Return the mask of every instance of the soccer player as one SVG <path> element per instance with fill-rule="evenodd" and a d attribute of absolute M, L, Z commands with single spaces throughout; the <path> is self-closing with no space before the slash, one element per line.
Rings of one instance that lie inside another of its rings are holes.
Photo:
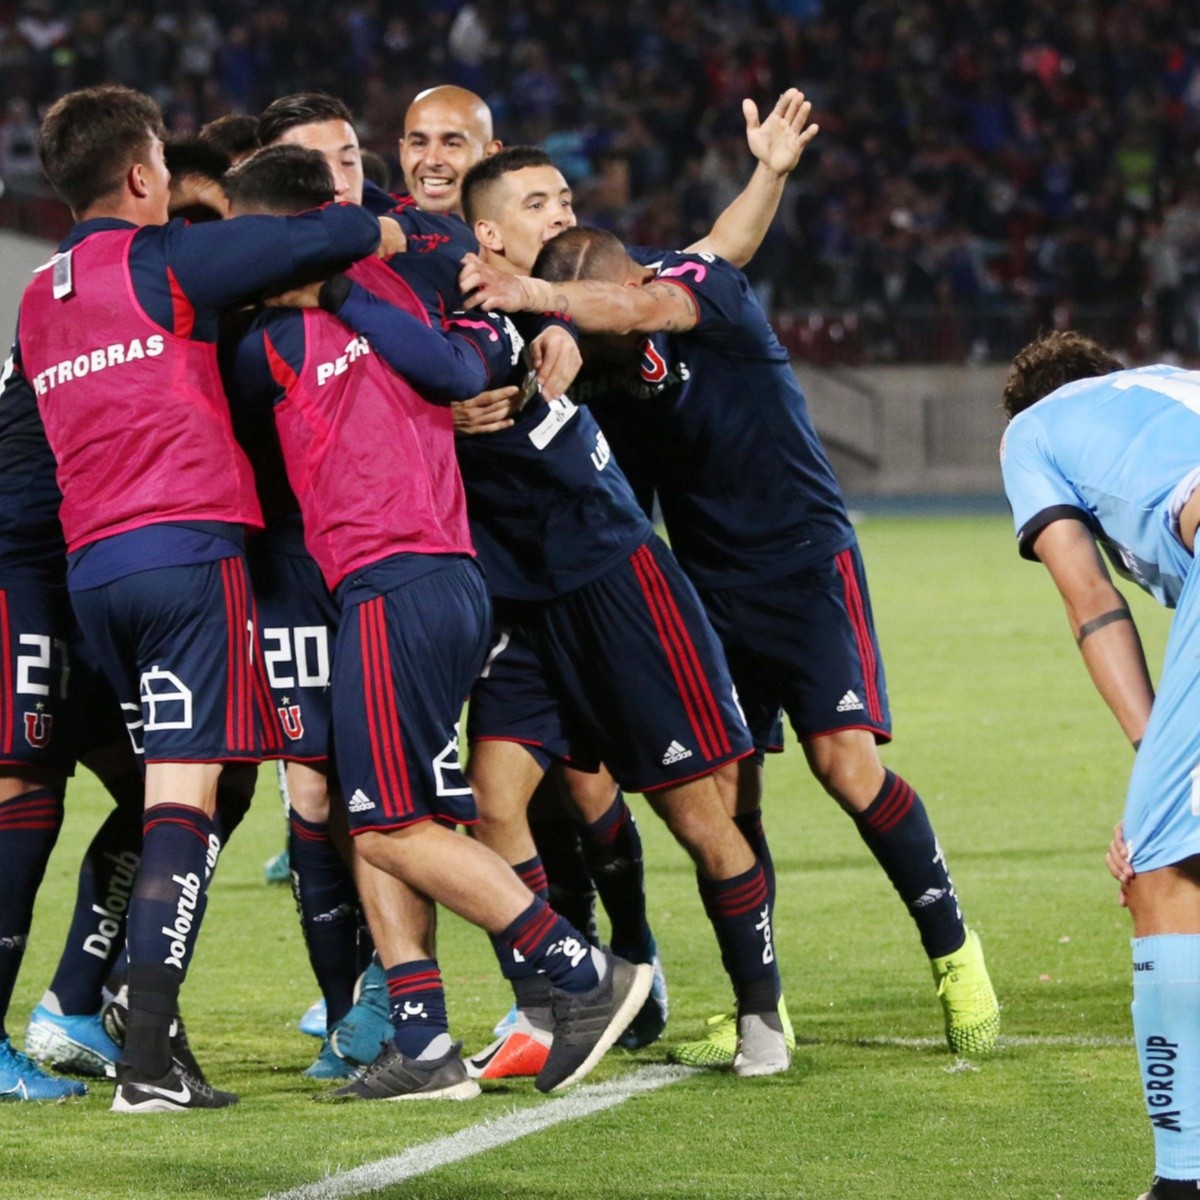
<path fill-rule="evenodd" d="M 231 166 L 235 166 L 259 149 L 257 117 L 245 114 L 228 114 L 210 121 L 201 128 L 197 136 L 228 157 Z"/>
<path fill-rule="evenodd" d="M 168 210 L 170 219 L 180 218 L 196 223 L 222 219 L 229 215 L 228 201 L 222 186 L 222 179 L 232 163 L 229 156 L 201 137 L 171 139 L 165 146 L 165 158 L 171 178 L 171 192 Z"/>
<path fill-rule="evenodd" d="M 1009 423 L 1001 447 L 1002 472 L 1022 557 L 1044 564 L 1063 598 L 1068 622 L 1090 676 L 1136 752 L 1122 822 L 1133 873 L 1122 890 L 1133 920 L 1133 1025 L 1148 1114 L 1153 1128 L 1156 1179 L 1142 1200 L 1183 1200 L 1200 1190 L 1200 849 L 1200 828 L 1195 818 L 1195 769 L 1200 743 L 1194 716 L 1200 681 L 1195 652 L 1200 576 L 1193 564 L 1200 515 L 1200 373 L 1165 365 L 1128 369 L 1096 343 L 1075 332 L 1053 332 L 1026 346 L 1015 358 L 1003 393 Z M 1124 598 L 1111 581 L 1105 555 L 1114 570 L 1175 612 L 1156 698 L 1136 627 Z"/>
<path fill-rule="evenodd" d="M 486 379 L 482 358 L 432 329 L 424 311 L 394 274 L 383 268 L 334 278 L 319 290 L 321 308 L 274 308 L 263 313 L 237 348 L 237 371 L 242 403 L 273 406 L 289 478 L 303 508 L 306 540 L 341 608 L 331 682 L 338 767 L 357 850 L 377 869 L 392 875 L 401 887 L 408 921 L 395 932 L 399 955 L 385 959 L 396 1035 L 362 1076 L 331 1094 L 344 1099 L 468 1098 L 479 1092 L 448 1033 L 441 979 L 433 949 L 435 901 L 500 938 L 550 979 L 555 1045 L 536 1081 L 543 1092 L 565 1087 L 586 1075 L 640 1008 L 650 987 L 651 970 L 596 951 L 529 889 L 501 858 L 476 841 L 456 836 L 450 826 L 476 822 L 474 802 L 458 761 L 458 722 L 462 699 L 483 662 L 490 616 L 486 590 L 471 545 L 449 411 L 424 399 L 337 316 L 363 278 L 387 293 L 406 330 L 392 347 L 412 376 L 441 383 L 445 399 L 477 393 Z M 281 147 L 247 163 L 234 184 L 238 208 L 294 212 L 328 200 L 333 180 L 319 154 Z M 386 455 L 366 452 L 383 444 Z"/>
<path fill-rule="evenodd" d="M 995 1044 L 1000 1017 L 977 936 L 966 929 L 951 879 L 922 802 L 910 785 L 881 764 L 876 744 L 890 740 L 891 726 L 880 652 L 874 631 L 863 565 L 835 478 L 816 435 L 789 361 L 743 273 L 712 254 L 670 253 L 653 269 L 635 263 L 619 240 L 604 231 L 576 229 L 550 240 L 539 255 L 536 280 L 514 277 L 468 257 L 461 281 L 474 306 L 515 312 L 542 306 L 571 315 L 584 334 L 596 334 L 609 364 L 601 425 L 619 427 L 630 412 L 654 453 L 648 466 L 678 560 L 695 584 L 727 652 L 738 694 L 760 753 L 768 749 L 781 707 L 789 716 L 815 777 L 852 819 L 917 924 L 942 1004 L 950 1047 L 957 1053 L 984 1053 Z M 745 764 L 737 809 L 761 862 L 771 858 L 762 828 L 760 767 L 752 760 Z M 677 1057 L 703 1066 L 728 1063 L 733 1046 L 727 1021 L 702 1041 L 677 1048 Z"/>
<path fill-rule="evenodd" d="M 47 175 L 78 221 L 52 261 L 35 275 L 22 300 L 18 346 L 58 468 L 72 609 L 121 704 L 135 748 L 146 765 L 142 856 L 131 895 L 127 930 L 129 1013 L 113 1111 L 138 1112 L 224 1107 L 237 1097 L 214 1089 L 171 1054 L 171 1033 L 182 983 L 203 915 L 207 881 L 215 856 L 213 814 L 225 765 L 256 762 L 279 738 L 254 647 L 257 638 L 241 543 L 244 529 L 262 524 L 248 463 L 235 445 L 217 370 L 215 341 L 219 311 L 301 271 L 327 269 L 374 252 L 385 226 L 358 208 L 335 206 L 291 219 L 166 224 L 170 179 L 164 163 L 162 116 L 151 98 L 121 87 L 101 87 L 68 94 L 52 106 L 41 127 L 40 152 Z"/>

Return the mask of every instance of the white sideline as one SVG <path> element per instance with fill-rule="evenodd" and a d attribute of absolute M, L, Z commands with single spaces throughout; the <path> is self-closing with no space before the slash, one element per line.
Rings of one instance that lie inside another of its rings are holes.
<path fill-rule="evenodd" d="M 1003 1049 L 1009 1047 L 1081 1047 L 1088 1048 L 1133 1046 L 1133 1037 L 1103 1035 L 1000 1035 L 996 1048 Z M 881 1036 L 845 1040 L 844 1044 L 919 1049 L 945 1049 L 946 1043 L 944 1038 L 910 1038 Z M 810 1044 L 819 1044 L 819 1040 Z"/>
<path fill-rule="evenodd" d="M 617 1106 L 632 1097 L 662 1088 L 697 1073 L 694 1068 L 671 1066 L 648 1066 L 621 1078 L 604 1083 L 579 1087 L 563 1098 L 544 1104 L 516 1110 L 501 1118 L 467 1127 L 456 1133 L 412 1147 L 402 1153 L 329 1176 L 320 1181 L 270 1195 L 265 1200 L 340 1200 L 375 1192 L 560 1124 Z"/>

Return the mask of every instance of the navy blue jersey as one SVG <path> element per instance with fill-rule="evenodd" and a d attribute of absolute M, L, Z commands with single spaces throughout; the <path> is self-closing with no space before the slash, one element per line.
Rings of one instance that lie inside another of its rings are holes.
<path fill-rule="evenodd" d="M 786 350 L 781 346 L 744 274 L 714 255 L 666 253 L 655 277 L 688 289 L 699 312 L 698 324 L 685 334 L 655 334 L 645 342 L 638 376 L 603 404 L 602 424 L 622 454 L 618 427 L 631 425 L 638 439 L 649 439 L 652 449 L 648 462 L 676 557 L 696 582 L 703 587 L 737 586 L 780 577 L 798 568 L 836 556 L 854 540 L 837 482 L 815 431 Z"/>
<path fill-rule="evenodd" d="M 626 557 L 653 533 L 592 414 L 563 398 L 548 403 L 535 394 L 518 415 L 513 426 L 493 434 L 458 438 L 456 446 L 466 492 L 472 535 L 494 597 L 541 601 L 587 584 Z M 522 335 L 512 321 L 493 315 L 453 310 L 459 299 L 455 266 L 446 255 L 418 258 L 396 254 L 387 264 L 403 277 L 445 333 L 453 355 L 482 363 L 487 373 L 475 391 L 526 382 Z M 396 310 L 356 289 L 337 315 L 366 338 L 389 363 L 423 393 L 437 384 L 437 371 L 450 371 L 450 379 L 461 387 L 463 363 L 439 365 L 429 358 L 429 374 L 414 374 L 413 347 L 398 325 L 388 329 Z"/>
<path fill-rule="evenodd" d="M 8 587 L 26 580 L 59 585 L 65 580 L 66 547 L 58 515 L 62 497 L 56 479 L 56 466 L 38 409 L 35 392 L 21 370 L 17 344 L 4 366 L 0 396 L 0 586 Z"/>
<path fill-rule="evenodd" d="M 393 217 L 400 225 L 408 240 L 407 253 L 418 254 L 445 254 L 457 263 L 466 253 L 478 253 L 479 245 L 466 222 L 454 213 L 429 213 L 421 210 L 410 195 L 398 196 L 389 193 L 368 181 L 364 184 L 363 206 L 375 215 Z"/>

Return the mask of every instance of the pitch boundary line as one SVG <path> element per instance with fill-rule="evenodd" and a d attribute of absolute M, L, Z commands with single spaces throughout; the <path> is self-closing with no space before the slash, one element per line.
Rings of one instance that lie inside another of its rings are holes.
<path fill-rule="evenodd" d="M 518 1109 L 502 1117 L 472 1125 L 453 1134 L 413 1146 L 399 1154 L 329 1175 L 323 1180 L 268 1195 L 267 1200 L 345 1200 L 394 1186 L 449 1164 L 456 1163 L 568 1121 L 579 1119 L 620 1105 L 632 1097 L 651 1092 L 697 1074 L 694 1068 L 671 1066 L 649 1066 L 610 1082 L 579 1087 L 563 1098 L 545 1104 Z"/>
<path fill-rule="evenodd" d="M 1096 1048 L 1109 1047 L 1116 1048 L 1133 1046 L 1133 1038 L 1108 1035 L 1000 1035 L 997 1044 L 997 1049 L 1028 1047 L 1063 1047 Z M 913 1038 L 880 1036 L 839 1040 L 837 1044 L 915 1049 L 946 1049 L 945 1038 Z M 822 1038 L 807 1043 L 800 1037 L 799 1044 L 817 1045 L 830 1043 Z"/>

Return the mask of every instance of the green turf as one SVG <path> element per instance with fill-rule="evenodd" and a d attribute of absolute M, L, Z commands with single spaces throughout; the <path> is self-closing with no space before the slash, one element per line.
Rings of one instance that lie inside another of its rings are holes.
<path fill-rule="evenodd" d="M 910 923 L 848 821 L 814 787 L 794 746 L 769 762 L 767 819 L 779 876 L 776 940 L 800 1047 L 789 1075 L 754 1082 L 706 1074 L 377 1194 L 422 1197 L 794 1197 L 905 1200 L 991 1196 L 1012 1200 L 1101 1196 L 1132 1200 L 1148 1183 L 1153 1159 L 1131 1045 L 1016 1045 L 959 1070 L 943 1047 L 869 1044 L 872 1038 L 938 1038 L 941 1021 L 928 970 Z M 1128 1038 L 1129 928 L 1101 862 L 1132 758 L 1110 716 L 1092 692 L 1046 572 L 1017 558 L 1009 525 L 997 518 L 868 521 L 861 531 L 887 664 L 898 740 L 885 757 L 927 801 L 969 919 L 982 934 L 1010 1036 Z M 242 1092 L 241 1107 L 218 1113 L 121 1119 L 106 1112 L 112 1087 L 99 1083 L 86 1100 L 60 1106 L 7 1105 L 0 1109 L 0 1198 L 261 1197 L 542 1100 L 523 1082 L 463 1105 L 320 1106 L 309 1100 L 317 1087 L 298 1076 L 317 1048 L 294 1024 L 314 995 L 289 894 L 261 883 L 261 863 L 280 847 L 283 826 L 270 777 L 265 772 L 257 805 L 223 860 L 184 1002 L 193 1044 L 214 1082 Z M 686 1038 L 727 1002 L 726 987 L 685 859 L 638 800 L 636 808 L 647 847 L 652 915 L 672 989 L 671 1038 Z M 48 979 L 67 920 L 78 856 L 106 807 L 95 786 L 83 778 L 71 790 L 66 828 L 39 901 L 32 943 L 11 1012 L 15 1033 Z M 440 942 L 452 1023 L 471 1048 L 509 1004 L 482 936 L 447 919 Z M 1159 662 L 1167 616 L 1135 596 L 1151 663 Z M 657 1046 L 636 1055 L 614 1051 L 593 1078 L 613 1078 L 666 1054 Z"/>

